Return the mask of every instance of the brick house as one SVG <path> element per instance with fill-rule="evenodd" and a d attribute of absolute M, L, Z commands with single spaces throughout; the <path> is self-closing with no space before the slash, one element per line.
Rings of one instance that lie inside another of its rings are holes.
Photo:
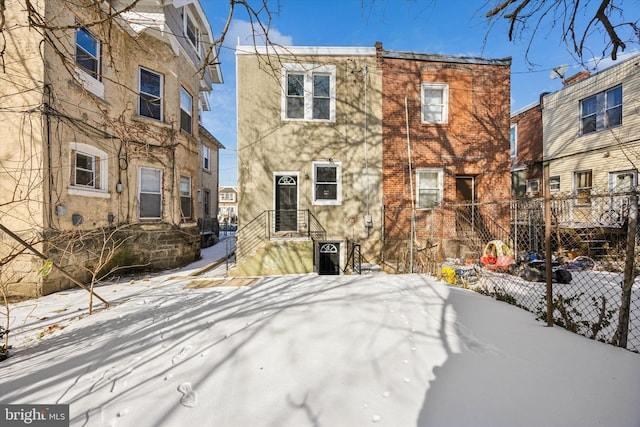
<path fill-rule="evenodd" d="M 382 105 L 384 228 L 386 248 L 410 240 L 412 211 L 415 212 L 415 239 L 421 247 L 438 246 L 441 257 L 459 257 L 465 254 L 468 237 L 461 232 L 468 228 L 472 234 L 480 228 L 498 227 L 509 230 L 509 205 L 481 205 L 488 202 L 509 200 L 510 158 L 509 149 L 510 87 L 510 58 L 492 59 L 427 54 L 384 50 L 381 43 L 376 43 L 377 62 L 382 66 Z M 457 203 L 467 204 L 464 209 L 451 207 Z"/>
<path fill-rule="evenodd" d="M 510 142 L 511 164 L 511 194 L 513 198 L 519 198 L 527 196 L 534 197 L 541 195 L 543 190 L 542 183 L 543 174 L 542 163 L 543 156 L 542 141 L 543 136 L 542 119 L 542 108 L 539 101 L 522 108 L 511 115 Z"/>
<path fill-rule="evenodd" d="M 111 2 L 104 10 L 101 2 L 49 0 L 32 4 L 49 28 L 34 29 L 22 2 L 7 2 L 3 14 L 12 27 L 5 30 L 4 71 L 6 77 L 0 84 L 0 96 L 3 100 L 0 154 L 0 212 L 1 223 L 78 279 L 86 278 L 84 267 L 97 262 L 88 251 L 72 251 L 70 243 L 81 239 L 85 248 L 100 242 L 101 232 L 121 228 L 118 239 L 129 237 L 119 262 L 157 269 L 183 265 L 197 258 L 200 250 L 196 194 L 200 186 L 200 142 L 209 138 L 200 134 L 199 112 L 208 108 L 207 98 L 214 84 L 222 82 L 219 65 L 204 66 L 206 47 L 213 39 L 210 25 L 198 0 L 172 3 L 142 0 L 126 11 L 121 3 Z M 26 250 L 2 268 L 2 284 L 8 286 L 9 293 L 32 296 L 48 294 L 71 286 L 71 282 L 55 271 L 44 277 L 37 274 L 43 262 Z M 21 249 L 14 239 L 0 232 L 0 259 Z"/>

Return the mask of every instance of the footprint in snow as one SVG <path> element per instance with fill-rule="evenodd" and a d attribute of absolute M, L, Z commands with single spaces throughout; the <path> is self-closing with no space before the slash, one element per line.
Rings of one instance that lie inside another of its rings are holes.
<path fill-rule="evenodd" d="M 193 390 L 191 385 L 188 381 L 179 385 L 177 389 L 182 395 L 180 402 L 183 406 L 188 407 L 193 407 L 197 406 L 198 393 Z"/>
<path fill-rule="evenodd" d="M 191 345 L 187 345 L 176 355 L 172 358 L 172 364 L 176 364 L 180 362 L 185 358 L 186 358 L 191 349 Z"/>

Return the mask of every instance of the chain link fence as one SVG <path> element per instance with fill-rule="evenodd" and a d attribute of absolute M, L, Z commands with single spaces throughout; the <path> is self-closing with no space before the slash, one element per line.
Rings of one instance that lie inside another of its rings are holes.
<path fill-rule="evenodd" d="M 410 229 L 402 236 L 385 237 L 383 259 L 388 269 L 398 272 L 429 273 L 450 283 L 469 288 L 530 311 L 540 320 L 555 324 L 592 339 L 620 346 L 640 353 L 640 255 L 640 238 L 637 232 L 638 189 L 619 193 L 592 190 L 578 195 L 554 193 L 546 206 L 543 198 L 508 201 L 507 220 L 493 217 L 490 213 L 505 212 L 505 203 L 450 205 L 429 213 L 433 218 L 426 222 L 415 219 L 413 237 Z M 552 284 L 547 290 L 547 248 L 549 248 Z M 432 224 L 431 229 L 420 224 Z"/>

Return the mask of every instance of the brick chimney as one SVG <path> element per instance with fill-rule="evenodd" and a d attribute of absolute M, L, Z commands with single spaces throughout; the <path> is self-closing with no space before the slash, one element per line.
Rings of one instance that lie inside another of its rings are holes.
<path fill-rule="evenodd" d="M 583 70 L 573 75 L 568 77 L 563 80 L 563 84 L 565 87 L 583 80 L 590 76 L 590 72 L 585 70 Z"/>
<path fill-rule="evenodd" d="M 378 68 L 382 68 L 383 60 L 383 46 L 382 42 L 378 41 L 374 44 L 376 51 L 376 67 Z"/>

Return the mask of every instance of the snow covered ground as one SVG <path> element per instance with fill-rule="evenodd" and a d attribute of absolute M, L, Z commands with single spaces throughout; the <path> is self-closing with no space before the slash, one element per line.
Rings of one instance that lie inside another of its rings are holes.
<path fill-rule="evenodd" d="M 86 316 L 87 294 L 82 290 L 71 290 L 12 305 L 12 357 L 0 363 L 0 403 L 70 404 L 72 426 L 247 426 L 393 426 L 640 426 L 640 355 L 590 340 L 558 328 L 548 328 L 524 310 L 420 275 L 298 276 L 264 277 L 251 286 L 217 286 L 205 288 L 184 288 L 194 280 L 188 275 L 220 255 L 223 243 L 202 251 L 205 259 L 182 270 L 98 287 L 99 294 L 113 303 L 111 308 Z M 210 281 L 221 285 L 229 283 L 209 272 Z"/>

